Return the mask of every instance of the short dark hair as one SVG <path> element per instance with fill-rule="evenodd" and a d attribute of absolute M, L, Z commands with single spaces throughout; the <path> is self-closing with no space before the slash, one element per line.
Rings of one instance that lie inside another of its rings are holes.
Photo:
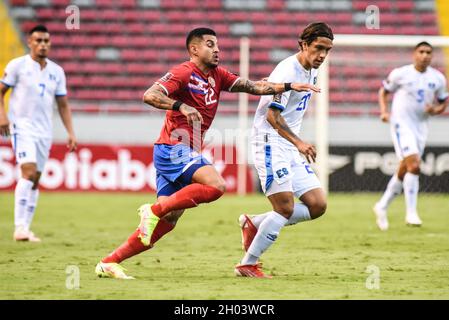
<path fill-rule="evenodd" d="M 431 48 L 433 51 L 433 48 L 431 44 L 426 41 L 422 41 L 420 42 L 415 46 L 414 50 L 418 49 L 421 46 L 427 46 Z"/>
<path fill-rule="evenodd" d="M 306 43 L 309 45 L 315 40 L 319 37 L 325 37 L 331 39 L 329 40 L 333 40 L 334 38 L 332 30 L 326 23 L 322 22 L 315 22 L 306 26 L 299 38 L 299 43 L 300 47 L 302 47 L 302 43 Z"/>
<path fill-rule="evenodd" d="M 190 31 L 186 39 L 186 48 L 189 49 L 189 45 L 194 38 L 202 38 L 203 35 L 211 35 L 216 36 L 216 35 L 215 31 L 209 28 L 202 27 L 200 28 L 196 28 Z"/>
<path fill-rule="evenodd" d="M 42 25 L 36 25 L 36 26 L 32 28 L 29 32 L 29 35 L 31 35 L 35 32 L 42 32 L 49 33 L 48 28 L 47 30 L 46 26 Z"/>

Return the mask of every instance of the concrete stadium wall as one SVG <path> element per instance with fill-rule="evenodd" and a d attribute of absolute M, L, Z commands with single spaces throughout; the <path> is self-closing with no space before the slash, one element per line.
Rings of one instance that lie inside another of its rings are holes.
<path fill-rule="evenodd" d="M 149 112 L 148 114 L 142 113 L 125 115 L 121 114 L 77 113 L 73 115 L 75 130 L 80 143 L 112 143 L 138 145 L 154 143 L 158 137 L 164 120 L 164 112 Z M 383 123 L 376 117 L 357 117 L 339 116 L 330 118 L 329 140 L 331 145 L 336 146 L 346 145 L 351 146 L 392 146 L 389 130 L 389 125 Z M 430 146 L 449 146 L 449 118 L 444 116 L 430 118 L 428 144 Z M 218 115 L 214 121 L 211 131 L 215 130 L 225 143 L 231 144 L 237 137 L 231 131 L 238 126 L 238 116 Z M 315 124 L 313 117 L 306 117 L 303 124 L 301 136 L 304 140 L 314 142 Z M 54 137 L 56 142 L 64 142 L 66 138 L 65 130 L 56 111 L 54 117 Z M 251 117 L 248 123 L 248 131 L 253 123 Z M 205 139 L 210 141 L 210 135 Z M 238 134 L 237 138 L 242 136 Z"/>

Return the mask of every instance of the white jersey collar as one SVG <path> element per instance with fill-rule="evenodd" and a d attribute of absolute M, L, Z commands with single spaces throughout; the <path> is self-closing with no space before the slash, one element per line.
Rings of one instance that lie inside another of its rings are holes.
<path fill-rule="evenodd" d="M 39 63 L 33 59 L 32 58 L 30 54 L 28 54 L 27 57 L 28 60 L 38 66 L 40 71 L 43 71 L 48 67 L 49 63 L 49 62 L 48 58 L 45 58 L 46 65 L 45 66 L 42 70 L 41 67 Z"/>

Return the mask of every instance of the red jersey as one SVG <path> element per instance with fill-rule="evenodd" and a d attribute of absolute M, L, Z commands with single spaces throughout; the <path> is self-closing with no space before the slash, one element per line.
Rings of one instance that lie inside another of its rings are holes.
<path fill-rule="evenodd" d="M 195 137 L 195 145 L 193 141 L 193 127 L 188 124 L 185 116 L 179 111 L 167 110 L 166 115 L 165 122 L 156 144 L 168 144 L 173 145 L 181 142 L 200 147 L 204 138 L 205 133 L 210 127 L 215 116 L 221 91 L 229 91 L 239 78 L 239 77 L 223 68 L 219 67 L 210 70 L 206 76 L 193 62 L 185 62 L 174 67 L 164 76 L 155 83 L 161 86 L 169 97 L 175 100 L 178 100 L 198 110 L 201 114 L 203 118 L 203 122 L 201 126 L 201 137 Z M 198 135 L 200 130 L 197 129 L 195 134 Z"/>

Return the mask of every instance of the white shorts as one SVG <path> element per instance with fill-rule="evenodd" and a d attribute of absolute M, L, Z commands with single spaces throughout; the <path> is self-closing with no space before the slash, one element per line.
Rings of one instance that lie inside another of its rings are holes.
<path fill-rule="evenodd" d="M 320 183 L 314 172 L 308 163 L 300 154 L 297 149 L 293 149 L 282 144 L 276 141 L 270 141 L 269 135 L 264 135 L 264 139 L 254 139 L 252 145 L 252 150 L 255 167 L 259 176 L 262 188 L 266 196 L 282 192 L 293 192 L 294 196 L 298 198 L 308 191 L 321 187 Z"/>
<path fill-rule="evenodd" d="M 51 146 L 52 142 L 52 138 L 39 138 L 21 134 L 16 133 L 11 136 L 12 145 L 14 150 L 16 161 L 18 164 L 31 163 L 36 163 L 38 172 L 43 172 L 45 164 L 48 159 Z"/>
<path fill-rule="evenodd" d="M 402 124 L 396 123 L 392 123 L 390 128 L 395 151 L 396 154 L 399 159 L 402 160 L 410 155 L 417 154 L 421 157 L 423 154 L 425 146 L 425 137 L 419 137 L 417 133 L 413 130 L 407 126 Z"/>

